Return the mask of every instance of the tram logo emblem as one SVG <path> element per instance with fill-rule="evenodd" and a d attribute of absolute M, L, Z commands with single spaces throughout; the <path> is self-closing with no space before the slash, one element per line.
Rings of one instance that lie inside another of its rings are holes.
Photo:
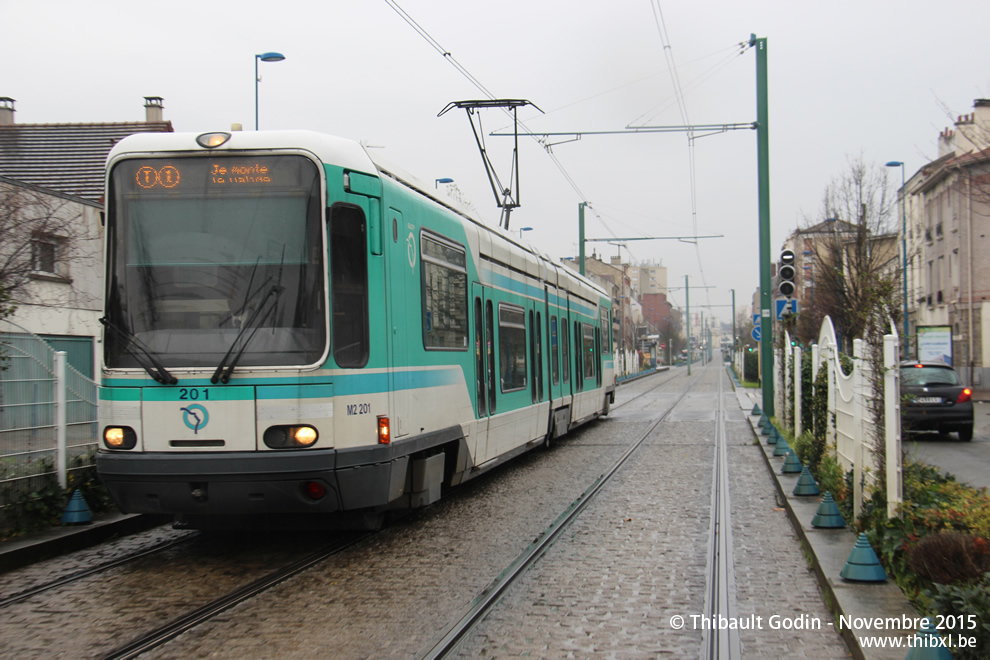
<path fill-rule="evenodd" d="M 194 404 L 180 409 L 183 413 L 183 423 L 197 434 L 200 429 L 205 428 L 209 421 L 209 413 L 201 404 Z"/>
<path fill-rule="evenodd" d="M 411 268 L 415 268 L 416 258 L 416 244 L 414 235 L 410 232 L 407 237 L 407 251 L 408 261 Z"/>

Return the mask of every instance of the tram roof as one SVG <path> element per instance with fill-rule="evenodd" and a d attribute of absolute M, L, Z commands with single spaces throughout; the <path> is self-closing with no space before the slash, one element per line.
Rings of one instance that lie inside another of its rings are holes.
<path fill-rule="evenodd" d="M 146 134 L 132 135 L 120 141 L 109 153 L 108 162 L 123 152 L 153 152 L 162 151 L 196 153 L 212 152 L 219 153 L 236 150 L 271 150 L 293 148 L 309 150 L 326 163 L 332 163 L 348 169 L 371 174 L 377 172 L 377 168 L 361 144 L 352 140 L 307 130 L 283 130 L 279 131 L 223 131 L 187 132 L 150 135 Z M 196 138 L 205 133 L 215 133 L 228 132 L 231 137 L 221 146 L 209 149 L 202 147 L 196 142 Z"/>

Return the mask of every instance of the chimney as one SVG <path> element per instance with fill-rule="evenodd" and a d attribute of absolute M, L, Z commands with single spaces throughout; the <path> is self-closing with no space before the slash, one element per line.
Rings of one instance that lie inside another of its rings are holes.
<path fill-rule="evenodd" d="M 941 157 L 955 151 L 955 132 L 951 129 L 947 128 L 940 133 L 938 141 L 938 157 Z"/>
<path fill-rule="evenodd" d="M 144 97 L 146 102 L 144 107 L 146 108 L 146 123 L 161 123 L 163 120 L 163 101 L 162 97 L 151 96 L 147 97 Z"/>
<path fill-rule="evenodd" d="M 15 99 L 7 97 L 0 97 L 0 126 L 8 126 L 14 124 L 14 115 L 15 109 L 14 107 Z"/>

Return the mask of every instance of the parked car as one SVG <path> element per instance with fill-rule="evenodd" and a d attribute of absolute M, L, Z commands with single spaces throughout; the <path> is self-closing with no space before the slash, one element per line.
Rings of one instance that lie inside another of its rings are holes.
<path fill-rule="evenodd" d="M 954 369 L 946 364 L 934 362 L 903 362 L 900 366 L 900 376 L 902 432 L 936 431 L 943 436 L 956 431 L 961 441 L 971 441 L 973 434 L 974 413 L 971 389 L 963 385 Z"/>

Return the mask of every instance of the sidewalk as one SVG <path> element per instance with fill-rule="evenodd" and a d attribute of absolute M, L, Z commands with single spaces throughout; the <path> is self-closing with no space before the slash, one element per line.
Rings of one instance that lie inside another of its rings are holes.
<path fill-rule="evenodd" d="M 796 496 L 792 494 L 799 474 L 780 474 L 783 457 L 773 457 L 774 445 L 768 445 L 758 426 L 759 416 L 749 415 L 755 404 L 762 403 L 759 390 L 736 388 L 735 392 L 740 405 L 747 415 L 754 432 L 762 447 L 767 466 L 774 478 L 780 499 L 785 505 L 793 526 L 809 555 L 813 570 L 838 622 L 843 618 L 875 622 L 879 618 L 915 621 L 922 618 L 891 578 L 882 583 L 851 582 L 841 578 L 840 573 L 846 564 L 857 540 L 857 535 L 847 527 L 842 529 L 821 529 L 810 526 L 821 500 L 821 496 Z M 917 632 L 917 628 L 902 630 L 883 623 L 870 629 L 851 630 L 841 625 L 839 629 L 854 658 L 874 660 L 903 660 L 909 649 L 907 640 Z M 894 643 L 897 637 L 903 637 L 901 648 L 864 648 L 863 638 Z"/>

